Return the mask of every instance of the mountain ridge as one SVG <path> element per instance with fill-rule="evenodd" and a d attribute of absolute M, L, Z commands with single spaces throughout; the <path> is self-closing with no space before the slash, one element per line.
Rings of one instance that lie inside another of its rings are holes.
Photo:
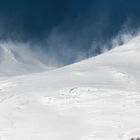
<path fill-rule="evenodd" d="M 3 77 L 0 81 L 0 138 L 7 140 L 47 140 L 45 139 L 54 140 L 126 140 L 135 139 L 140 136 L 140 92 L 140 53 L 139 49 L 140 39 L 136 38 L 121 46 L 96 57 L 61 68 L 51 71 L 12 77 Z"/>

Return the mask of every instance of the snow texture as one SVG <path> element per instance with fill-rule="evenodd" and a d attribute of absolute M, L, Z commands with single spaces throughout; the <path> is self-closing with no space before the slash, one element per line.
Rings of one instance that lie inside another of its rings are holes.
<path fill-rule="evenodd" d="M 138 37 L 123 45 L 99 56 L 71 65 L 55 70 L 39 73 L 27 75 L 8 77 L 1 77 L 0 80 L 0 140 L 137 140 L 140 136 L 140 45 L 140 38 Z"/>

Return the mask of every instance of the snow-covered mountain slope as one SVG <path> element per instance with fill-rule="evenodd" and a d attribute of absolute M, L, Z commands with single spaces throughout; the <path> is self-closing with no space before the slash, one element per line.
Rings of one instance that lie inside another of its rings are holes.
<path fill-rule="evenodd" d="M 29 52 L 29 49 L 25 50 L 27 49 L 24 47 L 18 47 L 18 43 L 17 45 L 10 43 L 11 44 L 5 43 L 1 43 L 0 46 L 0 76 L 9 76 L 25 74 L 34 72 L 38 72 L 43 71 L 51 69 L 39 61 L 33 53 Z"/>
<path fill-rule="evenodd" d="M 15 77 L 5 78 L 4 77 L 0 79 L 0 139 L 5 140 L 129 140 L 132 138 L 140 137 L 140 59 L 140 38 L 136 38 L 126 44 L 110 51 L 95 58 L 93 58 L 56 70 L 46 72 Z"/>

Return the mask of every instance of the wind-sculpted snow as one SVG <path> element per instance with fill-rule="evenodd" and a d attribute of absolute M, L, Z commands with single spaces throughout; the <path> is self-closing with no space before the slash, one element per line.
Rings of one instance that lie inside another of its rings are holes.
<path fill-rule="evenodd" d="M 29 73 L 38 72 L 42 71 L 49 70 L 49 67 L 48 67 L 36 58 L 36 57 L 33 52 L 30 51 L 29 48 L 26 48 L 19 45 L 21 44 L 5 43 L 1 43 L 0 46 L 0 76 L 6 76 L 21 75 Z"/>
<path fill-rule="evenodd" d="M 15 77 L 1 77 L 0 82 L 0 139 L 5 140 L 138 140 L 140 136 L 140 58 L 140 51 L 139 46 L 140 42 L 140 38 L 136 38 L 126 44 L 99 56 L 56 70 L 45 72 Z"/>

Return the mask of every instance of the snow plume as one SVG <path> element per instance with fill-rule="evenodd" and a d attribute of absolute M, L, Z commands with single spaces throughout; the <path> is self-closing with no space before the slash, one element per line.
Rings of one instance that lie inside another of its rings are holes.
<path fill-rule="evenodd" d="M 60 67 L 66 65 L 92 57 L 102 53 L 122 44 L 126 42 L 135 36 L 135 31 L 131 31 L 140 25 L 139 14 L 138 10 L 140 5 L 136 2 L 127 2 L 130 4 L 126 4 L 126 1 L 118 0 L 119 1 L 114 0 L 110 1 L 111 0 L 76 0 L 70 0 L 66 1 L 62 0 L 61 1 L 55 0 L 52 2 L 48 0 L 42 2 L 40 1 L 34 1 L 30 2 L 23 2 L 23 4 L 16 2 L 16 6 L 14 3 L 5 3 L 6 7 L 1 4 L 2 8 L 0 14 L 0 39 L 6 40 L 8 38 L 12 39 L 12 46 L 23 46 L 21 47 L 16 47 L 19 53 L 21 48 L 25 48 L 26 52 L 26 56 L 31 63 L 30 57 L 34 58 L 33 60 L 41 61 L 45 65 L 53 67 Z M 29 50 L 28 47 L 22 47 L 24 46 L 29 46 Z M 29 57 L 27 56 L 29 53 Z"/>
<path fill-rule="evenodd" d="M 66 26 L 65 24 L 52 29 L 49 33 L 41 39 L 36 40 L 32 38 L 25 40 L 23 39 L 25 35 L 14 33 L 13 32 L 12 37 L 7 37 L 11 39 L 5 39 L 3 34 L 0 35 L 1 40 L 0 43 L 0 75 L 13 75 L 44 71 L 50 69 L 59 67 L 73 63 L 98 55 L 107 51 L 113 48 L 121 45 L 127 42 L 133 38 L 139 35 L 139 29 L 134 29 L 129 27 L 128 24 L 124 24 L 118 33 L 113 36 L 107 38 L 104 34 L 102 36 L 102 30 L 105 30 L 108 21 L 104 20 L 104 21 L 100 20 L 96 22 L 101 24 L 92 24 L 92 19 L 90 23 L 82 23 L 81 27 L 77 27 L 77 23 L 72 27 L 69 25 Z M 2 31 L 9 35 L 8 31 Z"/>
<path fill-rule="evenodd" d="M 76 34 L 72 34 L 76 32 L 64 32 L 58 28 L 55 28 L 48 36 L 46 40 L 45 38 L 42 42 L 40 41 L 17 41 L 19 40 L 14 41 L 14 39 L 2 41 L 0 43 L 0 75 L 13 75 L 37 72 L 48 70 L 66 65 L 92 57 L 105 52 L 111 49 L 112 48 L 119 46 L 127 42 L 133 38 L 139 35 L 139 30 L 133 30 L 131 31 L 127 29 L 129 28 L 124 28 L 112 39 L 105 41 L 101 39 L 99 40 L 94 37 L 89 36 L 89 39 L 83 30 L 79 35 L 78 39 Z"/>
<path fill-rule="evenodd" d="M 104 44 L 102 42 L 98 42 L 95 40 L 92 41 L 92 46 L 89 51 L 84 51 L 84 49 L 80 47 L 77 46 L 80 45 L 86 45 L 85 40 L 80 40 L 76 42 L 72 41 L 69 37 L 54 33 L 48 38 L 46 42 L 44 42 L 40 45 L 35 43 L 23 42 L 8 40 L 10 41 L 1 41 L 0 46 L 0 76 L 7 75 L 16 75 L 30 73 L 43 71 L 50 70 L 50 69 L 58 67 L 85 59 L 89 57 L 92 57 L 99 54 L 109 50 L 110 49 L 121 45 L 127 42 L 139 34 L 137 33 L 131 32 L 133 33 L 120 32 L 116 37 L 112 39 L 113 40 Z M 45 49 L 41 46 L 45 45 L 47 49 Z"/>
<path fill-rule="evenodd" d="M 48 36 L 44 44 L 46 45 L 47 51 L 46 53 L 48 54 L 49 58 L 52 58 L 52 61 L 51 61 L 54 65 L 57 64 L 60 66 L 69 64 L 98 55 L 107 51 L 113 48 L 121 45 L 127 42 L 133 38 L 139 35 L 139 27 L 135 27 L 131 18 L 126 19 L 125 21 L 119 24 L 119 26 L 115 27 L 111 25 L 110 20 L 110 11 L 107 10 L 103 8 L 103 12 L 98 15 L 97 16 L 97 20 L 95 20 L 95 14 L 92 10 L 87 14 L 81 17 L 80 16 L 76 18 L 74 22 L 72 23 L 68 21 L 68 23 L 64 23 L 60 25 L 53 29 L 52 30 L 52 31 Z"/>
<path fill-rule="evenodd" d="M 130 29 L 126 26 L 123 26 L 121 30 L 118 33 L 118 34 L 104 42 L 101 40 L 102 41 L 94 40 L 93 38 L 93 42 L 89 52 L 90 52 L 89 55 L 90 53 L 90 57 L 98 55 L 116 47 L 118 47 L 128 42 L 134 38 L 138 37 L 139 35 L 140 37 L 140 30 L 139 28 L 135 29 Z"/>
<path fill-rule="evenodd" d="M 128 42 L 134 38 L 140 35 L 140 29 L 139 28 L 135 29 L 130 29 L 126 27 L 128 26 L 123 26 L 123 29 L 117 34 L 115 38 L 113 38 L 111 44 L 112 44 L 112 48 L 119 46 Z"/>
<path fill-rule="evenodd" d="M 30 73 L 34 72 L 38 72 L 50 69 L 48 66 L 41 61 L 41 57 L 40 56 L 42 55 L 41 52 L 33 51 L 30 47 L 31 44 L 27 43 L 16 42 L 12 41 L 2 41 L 0 44 L 0 76 L 7 75 L 16 75 Z"/>

